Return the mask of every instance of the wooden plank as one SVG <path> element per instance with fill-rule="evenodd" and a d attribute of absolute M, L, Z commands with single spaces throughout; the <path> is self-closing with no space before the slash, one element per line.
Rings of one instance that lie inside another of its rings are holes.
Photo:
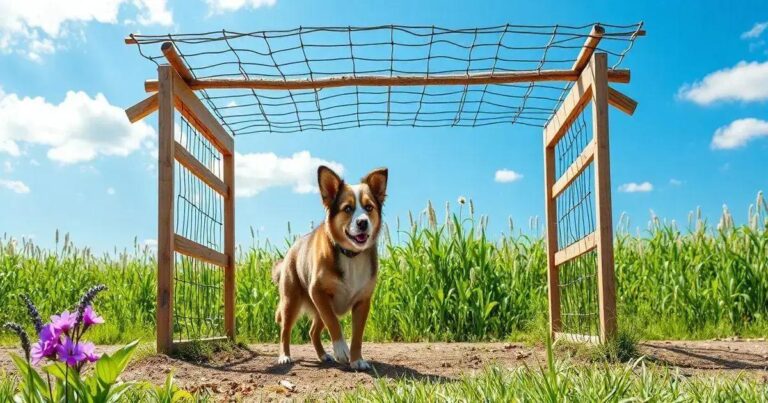
<path fill-rule="evenodd" d="M 549 121 L 545 126 L 544 133 L 546 147 L 553 147 L 566 132 L 568 128 L 578 116 L 591 97 L 592 73 L 588 65 L 577 81 L 576 81 L 558 109 L 551 117 Z"/>
<path fill-rule="evenodd" d="M 185 80 L 185 82 L 189 82 L 194 79 L 194 77 L 189 69 L 179 55 L 173 43 L 171 42 L 164 42 L 161 46 L 161 50 L 164 55 L 171 66 L 174 68 L 181 78 Z"/>
<path fill-rule="evenodd" d="M 552 188 L 552 197 L 555 198 L 561 194 L 583 171 L 593 160 L 595 144 L 594 140 L 591 140 L 574 161 L 566 170 L 564 174 L 556 181 Z"/>
<path fill-rule="evenodd" d="M 631 116 L 633 115 L 637 107 L 637 102 L 631 98 L 609 86 L 608 89 L 608 100 L 609 104 L 615 107 L 625 113 Z"/>
<path fill-rule="evenodd" d="M 233 155 L 234 151 L 234 140 L 222 127 L 216 119 L 189 88 L 184 80 L 177 74 L 173 74 L 174 86 L 174 92 L 179 103 L 177 106 L 180 112 L 193 126 L 204 135 L 225 155 Z"/>
<path fill-rule="evenodd" d="M 558 245 L 557 220 L 557 207 L 555 199 L 552 193 L 553 185 L 555 181 L 555 152 L 554 147 L 548 147 L 544 141 L 544 153 L 545 201 L 546 234 L 547 250 L 548 305 L 549 307 L 549 314 L 550 334 L 553 335 L 561 329 L 560 293 L 559 284 L 559 272 L 555 260 L 555 255 Z"/>
<path fill-rule="evenodd" d="M 134 123 L 142 119 L 152 113 L 158 110 L 158 99 L 157 94 L 153 94 L 141 101 L 126 109 L 125 112 L 130 122 Z"/>
<path fill-rule="evenodd" d="M 134 45 L 138 44 L 138 41 L 131 35 L 125 37 L 124 39 L 124 43 L 127 45 Z"/>
<path fill-rule="evenodd" d="M 229 191 L 224 201 L 224 251 L 227 257 L 227 264 L 225 270 L 224 288 L 225 326 L 226 334 L 234 341 L 236 334 L 235 312 L 236 304 L 236 278 L 235 255 L 235 196 L 234 192 L 235 186 L 235 165 L 234 156 L 230 155 L 224 157 L 224 181 Z"/>
<path fill-rule="evenodd" d="M 555 340 L 561 340 L 576 343 L 587 343 L 596 345 L 600 344 L 600 340 L 598 336 L 578 334 L 557 332 L 553 335 Z"/>
<path fill-rule="evenodd" d="M 190 90 L 213 89 L 243 89 L 266 90 L 298 90 L 332 88 L 354 86 L 419 86 L 452 85 L 460 86 L 473 85 L 522 83 L 549 81 L 577 81 L 580 73 L 570 70 L 547 70 L 537 71 L 527 71 L 498 73 L 482 72 L 462 75 L 380 76 L 342 76 L 312 79 L 299 79 L 287 80 L 265 79 L 193 79 L 188 83 Z M 609 82 L 628 83 L 631 78 L 630 71 L 625 69 L 609 70 Z M 144 87 L 147 92 L 154 92 L 157 88 L 157 81 L 147 80 Z"/>
<path fill-rule="evenodd" d="M 208 168 L 200 162 L 180 144 L 175 141 L 175 159 L 197 177 L 222 196 L 227 197 L 228 193 L 229 193 L 227 185 Z"/>
<path fill-rule="evenodd" d="M 595 24 L 581 49 L 579 54 L 572 67 L 572 71 L 580 72 L 587 66 L 600 41 L 605 33 L 605 29 L 598 24 Z"/>
<path fill-rule="evenodd" d="M 222 253 L 177 234 L 175 234 L 174 237 L 175 250 L 184 255 L 194 258 L 225 268 L 227 265 L 227 256 Z"/>
<path fill-rule="evenodd" d="M 607 74 L 607 55 L 603 53 L 595 53 L 590 63 L 593 76 L 593 99 L 592 110 L 593 134 L 596 145 L 594 159 L 596 227 L 598 289 L 599 305 L 599 314 L 601 326 L 600 333 L 600 339 L 604 342 L 614 337 L 616 333 L 616 313 L 613 240 L 611 191 L 608 107 L 608 100 L 609 96 Z"/>
<path fill-rule="evenodd" d="M 158 67 L 159 86 L 158 99 L 158 241 L 157 309 L 156 315 L 157 329 L 157 352 L 167 354 L 172 351 L 173 339 L 173 275 L 175 262 L 174 227 L 174 109 L 173 93 L 174 89 L 173 72 L 170 66 L 163 65 Z"/>
<path fill-rule="evenodd" d="M 587 235 L 583 238 L 560 250 L 555 253 L 555 263 L 557 266 L 561 265 L 582 255 L 589 252 L 597 247 L 597 238 L 596 231 Z"/>

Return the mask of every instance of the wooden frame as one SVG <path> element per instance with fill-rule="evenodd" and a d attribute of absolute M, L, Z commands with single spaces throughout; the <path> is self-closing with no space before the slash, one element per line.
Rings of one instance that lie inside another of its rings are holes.
<path fill-rule="evenodd" d="M 552 338 L 591 343 L 604 342 L 616 335 L 615 289 L 611 199 L 608 104 L 632 116 L 638 103 L 607 84 L 630 82 L 630 70 L 608 69 L 606 53 L 595 52 L 606 31 L 600 26 L 595 24 L 570 70 L 544 70 L 497 73 L 483 72 L 461 75 L 401 76 L 347 76 L 286 80 L 264 79 L 197 79 L 186 65 L 171 42 L 163 43 L 161 50 L 169 64 L 158 67 L 158 79 L 145 81 L 145 92 L 156 92 L 125 111 L 129 120 L 135 122 L 158 110 L 159 145 L 158 200 L 158 244 L 157 347 L 159 352 L 171 352 L 175 345 L 172 336 L 174 254 L 178 252 L 222 267 L 225 271 L 224 288 L 225 328 L 228 339 L 235 339 L 235 308 L 234 157 L 234 141 L 195 94 L 195 90 L 212 89 L 297 90 L 330 88 L 348 86 L 412 86 L 502 84 L 525 82 L 552 81 L 573 82 L 570 91 L 543 130 L 547 258 L 550 328 Z M 220 253 L 176 234 L 173 227 L 174 162 L 179 163 L 224 197 L 224 252 Z M 558 266 L 593 250 L 597 253 L 597 267 L 600 329 L 599 336 L 562 333 Z M 596 219 L 594 232 L 560 250 L 558 244 L 557 209 L 556 200 L 590 165 L 594 165 Z M 197 130 L 213 143 L 222 153 L 224 166 L 222 179 L 215 175 L 173 139 L 174 113 L 176 109 Z M 594 137 L 560 178 L 555 177 L 555 147 L 579 115 L 591 101 Z M 134 38 L 127 38 L 125 43 L 136 44 Z M 637 36 L 645 35 L 645 31 L 638 31 Z"/>

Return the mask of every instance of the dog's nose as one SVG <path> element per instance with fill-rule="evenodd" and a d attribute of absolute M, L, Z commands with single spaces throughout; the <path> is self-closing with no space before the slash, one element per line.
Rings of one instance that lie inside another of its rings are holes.
<path fill-rule="evenodd" d="M 356 220 L 356 224 L 357 228 L 361 231 L 363 231 L 367 230 L 368 226 L 368 220 L 364 218 L 359 218 Z"/>

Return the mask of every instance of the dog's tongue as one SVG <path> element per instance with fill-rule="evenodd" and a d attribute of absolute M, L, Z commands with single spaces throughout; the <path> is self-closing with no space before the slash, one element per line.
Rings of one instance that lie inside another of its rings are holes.
<path fill-rule="evenodd" d="M 365 234 L 359 234 L 354 237 L 356 241 L 360 243 L 364 243 L 367 239 L 368 236 Z"/>

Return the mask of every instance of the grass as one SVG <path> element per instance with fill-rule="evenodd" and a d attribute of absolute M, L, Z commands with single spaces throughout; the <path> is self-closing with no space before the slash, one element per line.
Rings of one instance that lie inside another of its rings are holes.
<path fill-rule="evenodd" d="M 525 235 L 511 226 L 507 234 L 491 240 L 485 232 L 487 217 L 475 217 L 463 207 L 440 224 L 432 207 L 409 222 L 387 231 L 381 244 L 380 276 L 365 337 L 375 341 L 469 341 L 515 339 L 543 339 L 546 326 L 546 251 L 541 237 Z M 642 234 L 630 234 L 628 218 L 621 217 L 615 243 L 619 328 L 634 328 L 636 336 L 644 339 L 725 337 L 730 335 L 763 336 L 768 332 L 768 209 L 761 195 L 749 211 L 749 224 L 735 227 L 729 212 L 725 211 L 718 225 L 712 225 L 698 213 L 692 213 L 686 228 L 654 218 Z M 138 338 L 153 340 L 155 297 L 155 260 L 152 252 L 140 246 L 96 257 L 88 248 L 76 248 L 68 238 L 56 234 L 56 247 L 45 251 L 28 240 L 18 242 L 6 236 L 0 242 L 0 323 L 10 320 L 27 323 L 19 295 L 27 292 L 45 316 L 68 307 L 63 301 L 76 301 L 84 285 L 105 283 L 110 289 L 100 296 L 96 309 L 110 321 L 90 334 L 96 343 L 122 343 Z M 278 340 L 278 326 L 273 322 L 278 293 L 269 276 L 272 264 L 285 248 L 253 241 L 249 247 L 240 247 L 237 271 L 237 321 L 240 340 L 271 342 Z M 306 341 L 309 324 L 305 319 L 294 334 L 295 341 Z M 0 340 L 11 341 L 10 335 L 2 335 Z"/>

